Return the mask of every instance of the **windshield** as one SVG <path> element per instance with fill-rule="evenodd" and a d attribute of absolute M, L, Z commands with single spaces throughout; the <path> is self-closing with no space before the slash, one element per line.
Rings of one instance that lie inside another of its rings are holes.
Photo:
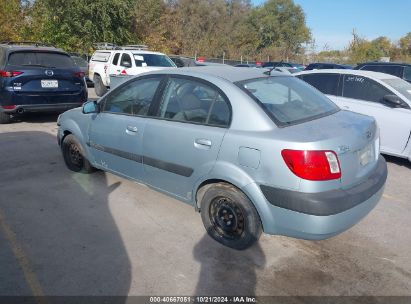
<path fill-rule="evenodd" d="M 58 68 L 71 68 L 75 66 L 73 61 L 70 56 L 63 54 L 58 53 L 48 52 L 19 51 L 9 54 L 9 60 L 8 65 L 24 66 L 35 67 Z"/>
<path fill-rule="evenodd" d="M 383 79 L 382 81 L 393 88 L 408 99 L 408 101 L 411 101 L 411 84 L 401 79 Z"/>
<path fill-rule="evenodd" d="M 239 86 L 260 103 L 260 104 L 277 124 L 281 126 L 299 123 L 332 114 L 340 110 L 338 107 L 324 95 L 309 85 L 302 81 L 293 77 L 275 76 L 277 77 L 268 77 L 249 80 L 238 83 Z"/>
<path fill-rule="evenodd" d="M 134 54 L 135 63 L 137 67 L 145 66 L 164 67 L 176 67 L 172 60 L 167 57 L 166 55 L 154 54 Z"/>

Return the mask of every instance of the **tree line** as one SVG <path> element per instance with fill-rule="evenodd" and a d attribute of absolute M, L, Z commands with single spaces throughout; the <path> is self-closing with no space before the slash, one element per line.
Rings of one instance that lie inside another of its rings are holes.
<path fill-rule="evenodd" d="M 401 39 L 398 43 L 394 43 L 384 36 L 369 42 L 353 32 L 353 39 L 348 47 L 342 51 L 332 51 L 327 49 L 319 53 L 314 50 L 315 42 L 305 22 L 305 14 L 301 7 L 292 0 L 268 0 L 259 6 L 253 6 L 250 0 L 72 0 L 0 0 L 0 41 L 40 41 L 60 47 L 68 51 L 90 54 L 96 42 L 107 42 L 120 45 L 129 44 L 146 44 L 151 49 L 177 55 L 213 57 L 250 60 L 292 60 L 301 61 L 335 58 L 336 61 L 355 62 L 378 59 L 385 56 L 407 61 L 411 60 L 411 33 Z"/>

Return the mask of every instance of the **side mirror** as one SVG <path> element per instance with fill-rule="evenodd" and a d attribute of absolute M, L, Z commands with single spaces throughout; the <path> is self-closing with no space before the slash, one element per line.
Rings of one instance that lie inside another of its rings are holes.
<path fill-rule="evenodd" d="M 98 106 L 96 101 L 87 101 L 87 102 L 83 104 L 82 110 L 83 114 L 87 114 L 96 113 L 98 112 Z"/>
<path fill-rule="evenodd" d="M 386 95 L 383 97 L 383 101 L 388 105 L 392 107 L 401 107 L 402 105 L 402 101 L 398 96 L 394 95 Z"/>
<path fill-rule="evenodd" d="M 131 68 L 132 66 L 131 62 L 127 61 L 123 61 L 122 64 L 123 67 L 127 68 Z"/>

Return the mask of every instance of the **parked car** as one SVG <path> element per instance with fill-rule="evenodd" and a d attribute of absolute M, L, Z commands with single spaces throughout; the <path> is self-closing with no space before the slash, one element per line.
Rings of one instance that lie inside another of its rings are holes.
<path fill-rule="evenodd" d="M 380 129 L 381 139 L 381 151 L 386 154 L 406 158 L 411 161 L 411 84 L 397 77 L 387 74 L 369 71 L 357 70 L 322 70 L 320 71 L 302 72 L 297 74 L 297 76 L 317 88 L 343 109 L 372 116 L 376 119 Z"/>
<path fill-rule="evenodd" d="M 242 63 L 240 64 L 234 65 L 234 67 L 243 67 L 254 68 L 258 66 L 256 64 L 246 63 Z"/>
<path fill-rule="evenodd" d="M 12 117 L 27 112 L 47 112 L 51 111 L 60 112 L 64 111 L 68 109 L 81 106 L 87 99 L 87 90 L 84 78 L 84 73 L 77 67 L 72 59 L 67 53 L 60 49 L 53 47 L 43 46 L 38 43 L 25 43 L 9 42 L 0 44 L 0 123 L 8 123 L 12 121 Z"/>
<path fill-rule="evenodd" d="M 184 67 L 188 67 L 197 66 L 198 64 L 194 58 L 185 57 L 179 56 L 169 56 L 169 57 L 175 64 L 178 68 Z"/>
<path fill-rule="evenodd" d="M 85 79 L 86 81 L 87 87 L 93 87 L 94 85 L 94 84 L 90 79 L 88 75 L 89 73 L 89 69 L 88 62 L 83 58 L 79 56 L 77 56 L 71 55 L 71 57 L 75 63 L 85 75 Z"/>
<path fill-rule="evenodd" d="M 118 49 L 98 50 L 94 53 L 90 61 L 89 68 L 89 78 L 93 80 L 97 96 L 103 96 L 110 87 L 110 76 L 127 75 L 136 75 L 150 71 L 162 69 L 176 66 L 172 60 L 166 55 L 162 53 L 149 51 L 140 48 L 136 48 L 132 46 L 128 47 L 126 46 Z"/>
<path fill-rule="evenodd" d="M 141 182 L 192 205 L 200 212 L 206 231 L 217 241 L 232 248 L 243 249 L 252 245 L 260 236 L 261 232 L 314 240 L 328 238 L 348 229 L 372 210 L 381 197 L 387 174 L 386 162 L 379 154 L 379 133 L 373 118 L 340 109 L 320 92 L 295 77 L 275 72 L 266 77 L 260 69 L 243 69 L 240 74 L 237 67 L 209 66 L 200 68 L 186 68 L 155 71 L 136 77 L 114 89 L 98 101 L 90 101 L 81 108 L 65 112 L 58 119 L 58 139 L 66 166 L 73 171 L 91 172 L 93 167 Z"/>
<path fill-rule="evenodd" d="M 279 62 L 273 61 L 269 61 L 271 62 L 264 62 L 262 65 L 263 68 L 269 68 L 278 67 L 282 67 L 295 68 L 289 63 L 281 61 Z"/>
<path fill-rule="evenodd" d="M 343 64 L 327 63 L 310 63 L 305 69 L 306 71 L 311 70 L 330 69 L 352 69 L 352 66 Z"/>
<path fill-rule="evenodd" d="M 365 70 L 379 72 L 393 75 L 397 77 L 401 78 L 410 83 L 411 83 L 411 64 L 402 63 L 386 62 L 369 62 L 365 63 L 362 63 L 355 67 L 356 70 Z"/>
<path fill-rule="evenodd" d="M 294 63 L 290 62 L 290 63 L 293 67 L 299 71 L 303 71 L 306 67 L 305 65 L 297 63 Z"/>

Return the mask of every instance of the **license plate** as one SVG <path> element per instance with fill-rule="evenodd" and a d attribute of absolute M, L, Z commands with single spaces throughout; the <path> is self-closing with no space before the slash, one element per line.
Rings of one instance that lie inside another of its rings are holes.
<path fill-rule="evenodd" d="M 374 159 L 374 148 L 372 144 L 369 144 L 363 149 L 359 152 L 359 160 L 361 165 L 364 166 Z"/>
<path fill-rule="evenodd" d="M 58 80 L 41 80 L 41 87 L 44 88 L 58 88 Z"/>

